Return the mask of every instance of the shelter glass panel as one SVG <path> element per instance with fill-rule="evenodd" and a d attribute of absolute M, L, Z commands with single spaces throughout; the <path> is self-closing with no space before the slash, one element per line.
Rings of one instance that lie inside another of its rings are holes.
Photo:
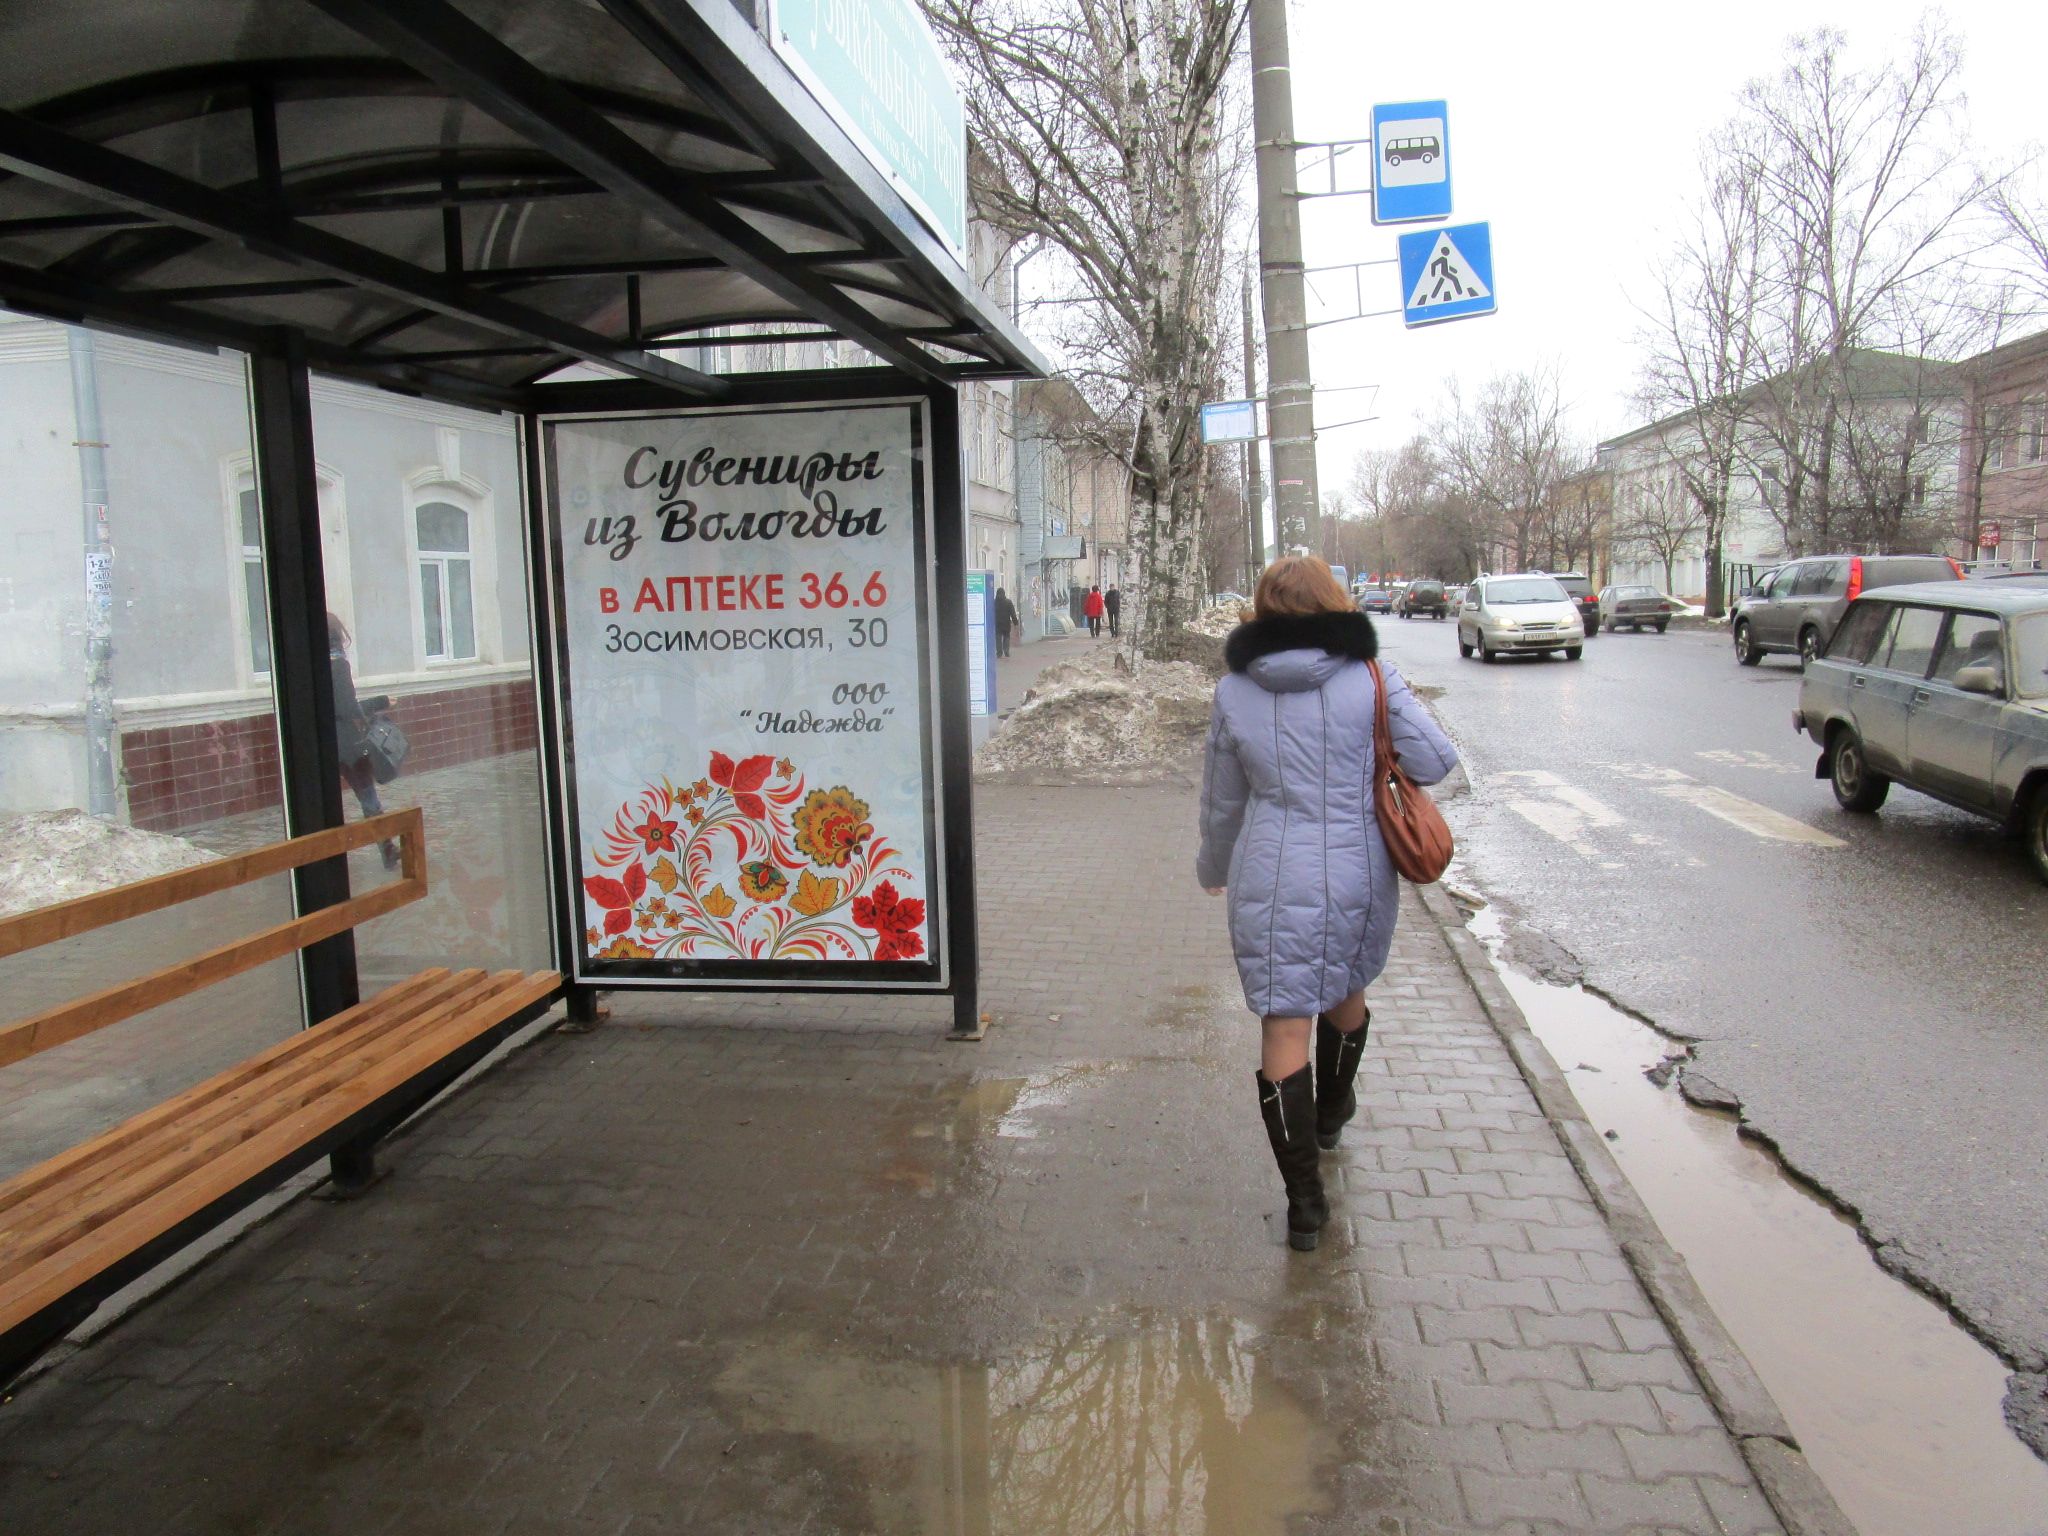
<path fill-rule="evenodd" d="M 348 486 L 347 560 L 326 563 L 329 608 L 354 615 L 347 644 L 333 662 L 338 682 L 345 677 L 358 707 L 337 709 L 337 747 L 347 788 L 345 818 L 417 805 L 424 811 L 430 890 L 421 902 L 357 930 L 358 963 L 365 996 L 428 966 L 537 969 L 553 963 L 517 425 L 509 416 L 417 401 L 315 376 L 312 393 L 316 456 Z M 397 768 L 370 748 L 371 727 L 381 719 L 396 725 L 407 745 Z M 376 849 L 354 855 L 354 889 L 385 879 Z"/>
<path fill-rule="evenodd" d="M 0 917 L 22 913 L 278 841 L 285 835 L 264 573 L 264 537 L 252 486 L 247 369 L 241 356 L 161 345 L 0 313 L 0 393 L 8 429 L 7 471 L 0 484 L 0 850 Z M 23 1020 L 292 918 L 289 876 L 277 876 L 0 959 L 0 1179 L 51 1156 L 284 1039 L 303 1025 L 296 960 L 282 960 L 33 1055 L 20 1055 Z"/>

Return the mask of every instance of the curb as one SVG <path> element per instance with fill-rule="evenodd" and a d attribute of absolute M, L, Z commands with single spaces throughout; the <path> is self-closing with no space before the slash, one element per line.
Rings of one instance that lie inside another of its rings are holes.
<path fill-rule="evenodd" d="M 1666 1240 L 1605 1142 L 1584 1112 L 1563 1075 L 1504 986 L 1484 950 L 1440 886 L 1417 887 L 1417 894 L 1449 945 L 1456 962 L 1614 1234 L 1630 1266 L 1671 1334 L 1789 1536 L 1856 1536 L 1856 1530 L 1811 1467 L 1767 1388 L 1704 1298 L 1681 1255 Z"/>

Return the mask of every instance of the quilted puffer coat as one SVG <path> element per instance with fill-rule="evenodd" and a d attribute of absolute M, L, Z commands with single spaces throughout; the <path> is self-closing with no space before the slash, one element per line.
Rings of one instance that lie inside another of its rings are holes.
<path fill-rule="evenodd" d="M 1206 752 L 1197 877 L 1205 887 L 1227 886 L 1229 931 L 1248 1007 L 1258 1015 L 1312 1016 L 1366 986 L 1381 973 L 1390 951 L 1397 913 L 1397 877 L 1377 825 L 1373 797 L 1375 687 L 1366 662 L 1377 653 L 1372 622 L 1359 613 L 1264 618 L 1239 626 L 1225 643 L 1229 672 L 1217 686 Z M 1455 749 L 1394 669 L 1384 666 L 1394 747 L 1403 769 L 1420 785 L 1440 781 L 1458 761 Z"/>

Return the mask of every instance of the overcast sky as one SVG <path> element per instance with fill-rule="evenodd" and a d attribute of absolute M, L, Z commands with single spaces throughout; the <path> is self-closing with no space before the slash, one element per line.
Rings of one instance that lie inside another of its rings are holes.
<path fill-rule="evenodd" d="M 1342 486 L 1359 449 L 1404 441 L 1453 374 L 1475 386 L 1493 371 L 1557 359 L 1577 430 L 1588 442 L 1631 427 L 1638 311 L 1654 261 L 1693 183 L 1699 140 L 1728 115 L 1744 82 L 1776 71 L 1789 36 L 1831 24 L 1848 33 L 1853 63 L 1895 51 L 1926 7 L 1887 0 L 1728 0 L 1709 6 L 1421 0 L 1289 0 L 1298 139 L 1366 138 L 1372 102 L 1446 98 L 1449 106 L 1455 205 L 1451 223 L 1490 220 L 1499 313 L 1406 332 L 1397 316 L 1325 327 L 1312 334 L 1317 387 L 1377 383 L 1380 391 L 1318 394 L 1319 474 L 1324 491 Z M 1998 160 L 2048 136 L 2048 9 L 2022 0 L 1958 0 L 1944 11 L 1963 43 L 1972 136 Z M 1363 197 L 1305 203 L 1305 252 L 1310 267 L 1392 257 L 1397 227 L 1374 227 Z M 1311 316 L 1351 311 L 1350 275 L 1336 272 L 1312 279 Z M 1367 309 L 1399 303 L 1394 267 L 1365 269 Z M 1323 426 L 1376 412 L 1378 422 L 1331 431 Z"/>

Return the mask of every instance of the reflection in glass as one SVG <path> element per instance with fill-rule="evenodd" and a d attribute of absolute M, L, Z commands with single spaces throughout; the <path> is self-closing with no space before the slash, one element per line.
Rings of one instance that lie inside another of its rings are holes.
<path fill-rule="evenodd" d="M 320 379 L 312 397 L 318 459 L 345 480 L 347 562 L 327 561 L 328 608 L 352 616 L 347 663 L 365 734 L 381 719 L 401 731 L 410 749 L 373 789 L 378 803 L 390 810 L 419 806 L 425 815 L 430 890 L 421 902 L 357 930 L 356 951 L 366 994 L 428 966 L 536 969 L 552 964 L 548 898 L 516 428 L 508 417 L 438 405 L 395 416 L 384 397 L 363 387 Z M 359 890 L 387 879 L 373 847 L 351 856 L 351 882 Z"/>
<path fill-rule="evenodd" d="M 244 359 L 102 334 L 76 346 L 64 326 L 0 314 L 0 383 L 9 398 L 10 474 L 0 482 L 0 546 L 9 550 L 0 619 L 0 913 L 26 911 L 277 841 L 284 836 L 261 521 L 250 479 L 249 407 Z M 295 959 L 287 959 L 0 1069 L 0 1177 L 63 1150 L 292 1034 L 302 1023 Z M 0 1021 L 15 1021 L 290 918 L 290 879 L 282 876 L 0 961 Z M 113 767 L 112 815 L 88 815 L 94 749 L 104 750 Z M 110 644 L 96 663 L 86 656 L 90 593 L 104 593 Z M 86 495 L 86 448 L 104 453 L 104 494 Z M 96 678 L 112 694 L 104 725 L 84 707 Z"/>

